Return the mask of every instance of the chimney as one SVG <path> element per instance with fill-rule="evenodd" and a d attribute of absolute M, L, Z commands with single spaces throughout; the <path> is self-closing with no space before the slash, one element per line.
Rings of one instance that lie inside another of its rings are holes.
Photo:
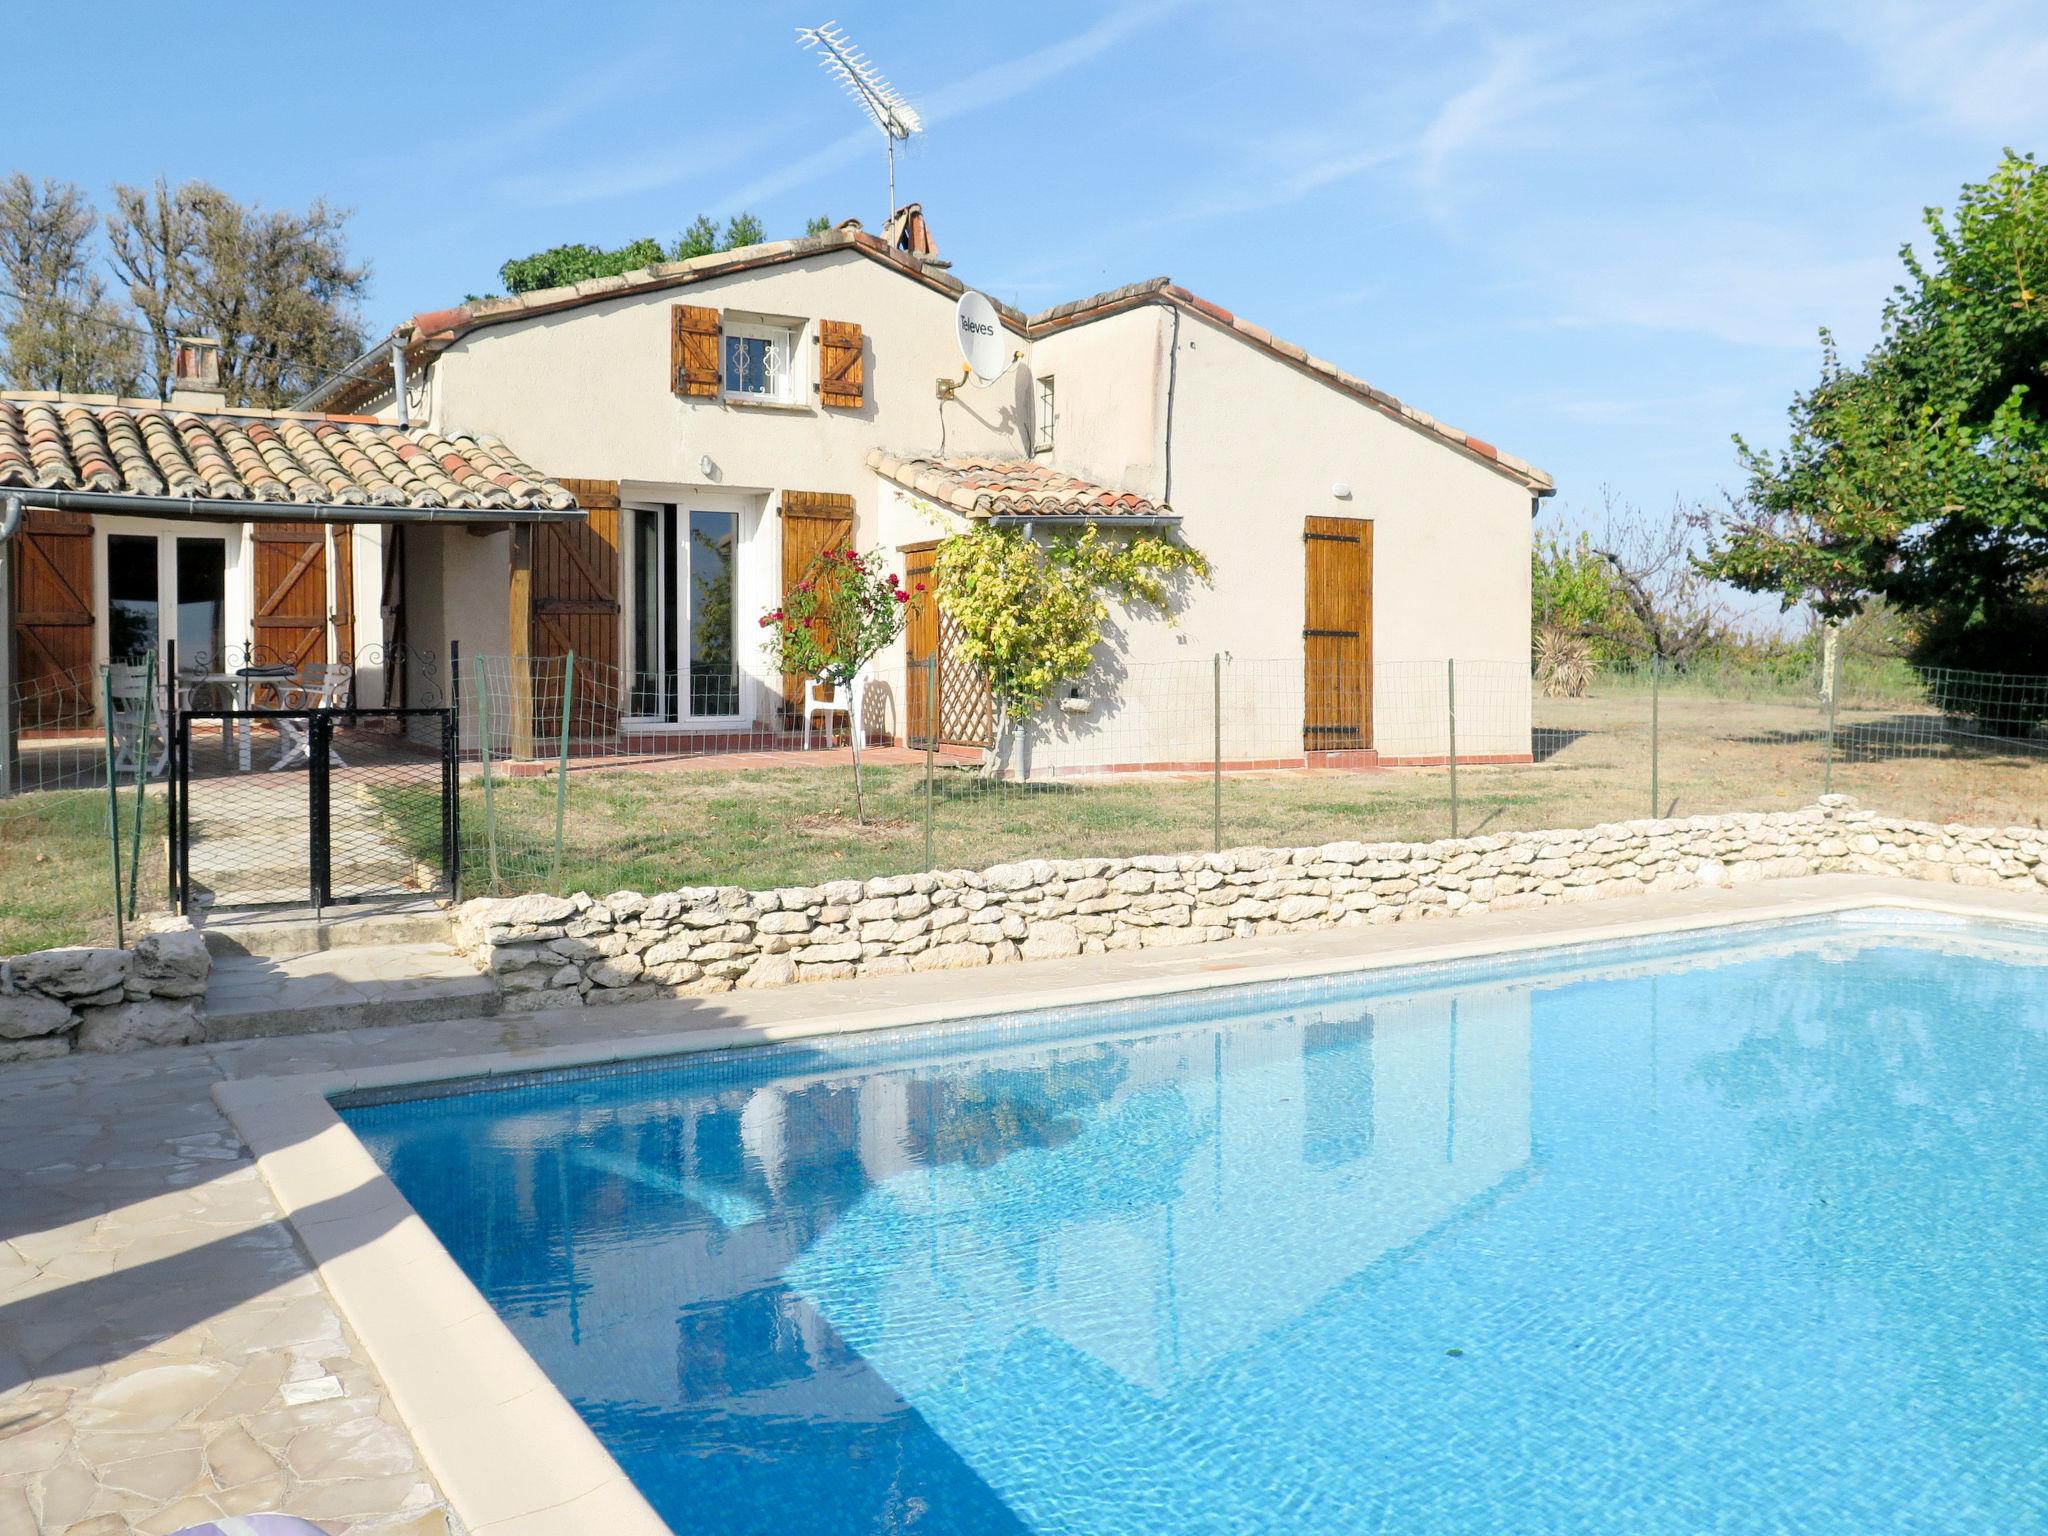
<path fill-rule="evenodd" d="M 168 404 L 196 411 L 218 411 L 225 408 L 226 402 L 220 379 L 220 342 L 213 338 L 177 337 L 174 341 L 173 375 Z"/>
<path fill-rule="evenodd" d="M 882 237 L 898 251 L 929 267 L 946 269 L 951 263 L 941 258 L 919 202 L 912 202 L 897 210 L 885 226 Z"/>

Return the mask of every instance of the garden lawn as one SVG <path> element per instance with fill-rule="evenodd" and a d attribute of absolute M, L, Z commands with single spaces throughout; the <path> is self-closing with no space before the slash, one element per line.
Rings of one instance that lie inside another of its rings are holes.
<path fill-rule="evenodd" d="M 788 885 L 909 872 L 926 868 L 922 769 L 900 765 L 866 769 L 868 825 L 856 824 L 850 774 L 843 764 L 806 768 L 730 761 L 696 766 L 579 768 L 568 776 L 559 870 L 554 857 L 555 778 L 497 781 L 490 795 L 471 777 L 462 793 L 465 894 L 634 889 L 647 892 L 699 884 Z M 1657 810 L 1663 816 L 1797 808 L 1831 788 L 1898 815 L 1993 824 L 2036 823 L 2048 808 L 2048 742 L 1964 742 L 1936 733 L 1934 719 L 1884 708 L 1840 712 L 1833 777 L 1825 771 L 1825 717 L 1809 700 L 1705 698 L 1678 692 L 1659 700 Z M 1027 785 L 984 780 L 971 768 L 940 766 L 932 786 L 932 866 L 971 869 L 1016 859 L 1191 852 L 1215 845 L 1215 787 L 1209 776 L 1117 777 Z M 1460 768 L 1458 831 L 1466 836 L 1586 825 L 1652 814 L 1648 694 L 1617 691 L 1601 698 L 1536 701 L 1536 764 Z M 1441 767 L 1357 772 L 1326 770 L 1225 775 L 1221 845 L 1295 846 L 1339 840 L 1421 840 L 1451 835 L 1450 774 Z"/>

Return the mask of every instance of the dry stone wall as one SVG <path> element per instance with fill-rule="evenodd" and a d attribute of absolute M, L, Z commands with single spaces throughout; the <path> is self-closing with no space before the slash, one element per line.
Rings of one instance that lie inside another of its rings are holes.
<path fill-rule="evenodd" d="M 127 949 L 79 947 L 40 951 L 0 961 L 0 1063 L 38 1060 L 63 1055 L 74 1049 L 101 1052 L 123 1051 L 153 1045 L 192 1043 L 203 1038 L 201 1007 L 212 964 L 202 936 L 182 919 L 171 920 Z"/>
<path fill-rule="evenodd" d="M 472 901 L 458 910 L 457 943 L 498 980 L 506 1009 L 547 1009 L 851 977 L 956 968 L 1129 949 L 1190 945 L 1240 937 L 1492 911 L 1834 872 L 1857 872 L 2048 893 L 2048 832 L 2038 828 L 1983 829 L 1902 821 L 1860 809 L 1848 797 L 1831 796 L 1801 811 L 1638 821 L 1582 829 L 1414 843 L 1336 842 L 1306 849 L 1247 848 L 1194 855 L 1024 861 L 977 871 L 948 871 L 754 891 L 739 886 Z"/>

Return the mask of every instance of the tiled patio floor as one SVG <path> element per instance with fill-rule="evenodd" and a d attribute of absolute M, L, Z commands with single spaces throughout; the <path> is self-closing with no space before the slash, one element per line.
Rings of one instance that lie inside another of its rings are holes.
<path fill-rule="evenodd" d="M 1771 916 L 1807 903 L 1916 898 L 2043 918 L 2041 898 L 1861 878 L 1829 877 L 1516 913 L 1234 942 L 1179 951 L 1141 951 L 989 970 L 878 978 L 652 1004 L 381 1028 L 56 1061 L 0 1073 L 0 1536 L 100 1536 L 168 1532 L 216 1513 L 284 1508 L 355 1536 L 459 1533 L 359 1341 L 342 1320 L 258 1173 L 209 1096 L 216 1081 L 509 1053 L 518 1058 L 717 1028 L 763 1029 L 823 1017 L 846 1029 L 910 1008 L 1034 1006 L 1194 977 L 1226 982 L 1276 964 L 1308 968 L 1566 935 L 1583 928 L 1707 916 Z"/>

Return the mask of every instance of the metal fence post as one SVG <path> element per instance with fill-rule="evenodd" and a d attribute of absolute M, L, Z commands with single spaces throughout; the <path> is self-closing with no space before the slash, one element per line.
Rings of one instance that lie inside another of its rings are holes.
<path fill-rule="evenodd" d="M 924 867 L 928 871 L 935 867 L 934 842 L 934 781 L 936 738 L 939 720 L 938 697 L 938 657 L 936 652 L 924 660 L 926 716 L 925 726 L 923 799 L 924 803 Z"/>
<path fill-rule="evenodd" d="M 1223 847 L 1222 713 L 1222 654 L 1216 652 L 1212 658 L 1212 848 L 1219 853 Z"/>
<path fill-rule="evenodd" d="M 1823 795 L 1832 794 L 1832 772 L 1836 748 L 1837 718 L 1839 686 L 1839 650 L 1833 643 L 1834 632 L 1832 624 L 1829 630 L 1829 642 L 1823 664 L 1826 714 L 1825 725 L 1824 776 Z"/>
<path fill-rule="evenodd" d="M 319 916 L 332 901 L 331 839 L 331 759 L 332 717 L 325 710 L 312 710 L 305 716 L 309 747 L 308 784 L 310 805 L 309 830 L 311 845 L 311 887 L 315 915 Z"/>
<path fill-rule="evenodd" d="M 575 673 L 575 654 L 572 648 L 566 655 L 563 693 L 561 698 L 553 849 L 549 889 L 555 895 L 562 895 L 559 885 L 563 853 L 570 732 L 570 715 L 573 704 Z"/>
<path fill-rule="evenodd" d="M 102 707 L 105 743 L 104 762 L 108 801 L 108 826 L 113 892 L 113 909 L 116 948 L 124 948 L 118 782 L 116 770 L 116 749 L 114 725 L 114 699 L 111 666 L 103 670 Z"/>
<path fill-rule="evenodd" d="M 1661 651 L 1655 651 L 1652 656 L 1651 683 L 1650 794 L 1650 819 L 1657 819 L 1660 814 L 1660 717 Z"/>
<path fill-rule="evenodd" d="M 1458 780 L 1457 719 L 1455 681 L 1455 660 L 1446 661 L 1450 819 L 1450 836 L 1455 840 L 1459 835 L 1460 814 Z"/>
<path fill-rule="evenodd" d="M 487 866 L 493 895 L 501 891 L 495 810 L 491 732 L 492 725 L 484 657 L 478 656 L 476 662 L 478 733 L 484 795 Z"/>
<path fill-rule="evenodd" d="M 147 777 L 149 768 L 150 729 L 157 672 L 157 658 L 153 650 L 146 663 L 141 718 L 135 769 L 134 822 L 131 832 L 131 849 L 128 871 L 127 917 L 132 920 L 137 916 L 139 895 L 139 870 Z"/>

